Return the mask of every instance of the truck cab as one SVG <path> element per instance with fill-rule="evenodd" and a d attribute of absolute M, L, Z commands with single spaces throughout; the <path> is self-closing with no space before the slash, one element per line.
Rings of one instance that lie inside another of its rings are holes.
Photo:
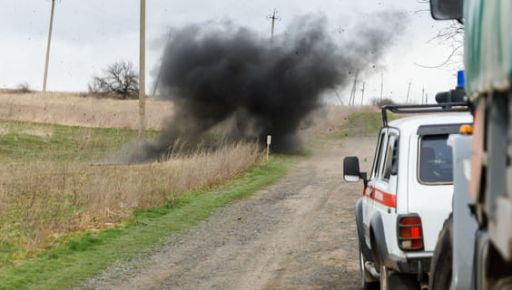
<path fill-rule="evenodd" d="M 452 151 L 448 144 L 449 135 L 458 134 L 460 125 L 472 123 L 471 114 L 457 112 L 468 108 L 458 107 L 445 107 L 434 105 L 418 110 L 424 112 L 443 112 L 443 114 L 423 114 L 387 122 L 387 110 L 402 113 L 416 112 L 419 106 L 400 106 L 383 108 L 383 126 L 378 135 L 372 170 L 368 173 L 359 172 L 358 157 L 346 157 L 344 163 L 344 176 L 346 181 L 356 181 L 362 178 L 365 185 L 362 196 L 356 204 L 355 212 L 361 260 L 362 285 L 366 290 L 380 284 L 380 289 L 418 289 L 421 282 L 426 283 L 432 255 L 443 223 L 451 211 L 453 187 L 453 174 Z"/>

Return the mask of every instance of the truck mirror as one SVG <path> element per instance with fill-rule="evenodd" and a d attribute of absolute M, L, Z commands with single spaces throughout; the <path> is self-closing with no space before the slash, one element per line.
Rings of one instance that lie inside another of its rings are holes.
<path fill-rule="evenodd" d="M 464 0 L 430 0 L 431 10 L 432 17 L 437 20 L 461 20 L 463 17 L 463 6 Z"/>
<path fill-rule="evenodd" d="M 345 182 L 357 182 L 361 179 L 361 174 L 359 166 L 359 161 L 357 157 L 351 156 L 349 157 L 345 157 L 344 159 L 343 166 L 344 170 L 343 174 Z"/>

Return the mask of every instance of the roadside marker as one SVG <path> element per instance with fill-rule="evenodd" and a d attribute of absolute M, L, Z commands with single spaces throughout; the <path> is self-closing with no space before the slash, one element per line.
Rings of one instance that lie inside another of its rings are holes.
<path fill-rule="evenodd" d="M 269 158 L 270 152 L 270 147 L 272 139 L 272 136 L 271 135 L 267 135 L 267 140 L 266 155 L 266 159 L 268 162 Z"/>

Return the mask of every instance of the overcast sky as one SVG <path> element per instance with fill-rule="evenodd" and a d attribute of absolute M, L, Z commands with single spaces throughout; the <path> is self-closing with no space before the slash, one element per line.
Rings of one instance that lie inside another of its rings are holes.
<path fill-rule="evenodd" d="M 264 35 L 270 35 L 270 22 L 267 16 L 277 9 L 281 20 L 277 24 L 276 33 L 280 33 L 295 16 L 311 13 L 322 13 L 328 17 L 333 36 L 347 33 L 351 23 L 361 19 L 371 21 L 369 14 L 376 11 L 394 9 L 401 10 L 408 14 L 406 31 L 398 39 L 394 46 L 390 48 L 381 62 L 384 79 L 384 96 L 405 101 L 408 83 L 412 81 L 411 99 L 420 100 L 423 86 L 430 97 L 438 91 L 455 87 L 455 71 L 447 69 L 425 69 L 416 64 L 435 65 L 441 63 L 450 52 L 450 48 L 429 41 L 446 22 L 436 22 L 431 19 L 429 12 L 417 12 L 428 9 L 428 5 L 422 4 L 415 0 L 265 0 L 189 0 L 185 1 L 169 0 L 147 0 L 147 63 L 148 91 L 151 90 L 168 29 L 194 23 L 215 20 L 230 20 L 239 25 L 249 27 Z M 57 3 L 48 82 L 48 90 L 61 91 L 86 91 L 91 75 L 100 73 L 106 65 L 119 60 L 128 60 L 138 64 L 139 0 L 62 0 Z M 50 0 L 1 0 L 0 19 L 0 88 L 12 88 L 25 81 L 34 89 L 41 90 L 42 84 L 45 52 L 51 4 Z M 380 95 L 381 71 L 376 71 L 366 81 L 366 99 Z"/>

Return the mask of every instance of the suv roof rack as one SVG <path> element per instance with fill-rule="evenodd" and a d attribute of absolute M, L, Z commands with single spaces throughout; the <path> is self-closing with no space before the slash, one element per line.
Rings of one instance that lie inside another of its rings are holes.
<path fill-rule="evenodd" d="M 469 103 L 465 102 L 459 102 L 455 103 L 430 104 L 422 105 L 389 105 L 383 106 L 381 110 L 382 116 L 383 126 L 387 128 L 388 124 L 387 111 L 397 114 L 405 114 L 428 113 L 438 113 L 461 112 L 466 112 L 470 111 Z"/>

